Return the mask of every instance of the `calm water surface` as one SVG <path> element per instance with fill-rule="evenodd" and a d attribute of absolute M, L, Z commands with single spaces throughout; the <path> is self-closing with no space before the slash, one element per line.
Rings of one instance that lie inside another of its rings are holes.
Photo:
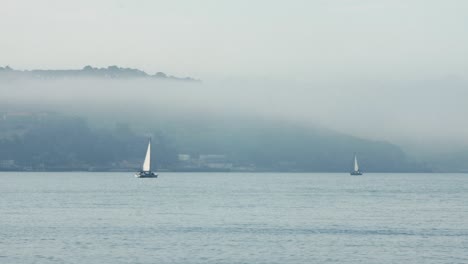
<path fill-rule="evenodd" d="M 100 263 L 279 263 L 468 263 L 468 174 L 367 174 L 358 178 L 345 174 L 200 173 L 162 173 L 159 179 L 135 179 L 131 173 L 9 173 L 0 173 L 0 263 Z"/>

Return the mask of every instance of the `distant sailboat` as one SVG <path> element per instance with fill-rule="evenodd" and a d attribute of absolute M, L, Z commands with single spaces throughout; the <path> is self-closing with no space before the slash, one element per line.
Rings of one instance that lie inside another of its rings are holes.
<path fill-rule="evenodd" d="M 151 169 L 151 138 L 148 143 L 148 145 L 146 155 L 143 163 L 142 170 L 136 173 L 135 176 L 135 177 L 140 178 L 157 178 L 157 173 L 152 172 Z"/>
<path fill-rule="evenodd" d="M 362 175 L 362 173 L 359 169 L 358 160 L 357 162 L 357 157 L 355 154 L 354 159 L 354 166 L 353 171 L 350 172 L 351 175 Z"/>

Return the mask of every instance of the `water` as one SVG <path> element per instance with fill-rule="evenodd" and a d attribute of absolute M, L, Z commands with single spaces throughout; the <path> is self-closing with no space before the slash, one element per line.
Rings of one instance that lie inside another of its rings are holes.
<path fill-rule="evenodd" d="M 345 174 L 200 173 L 163 173 L 159 179 L 135 179 L 130 173 L 0 173 L 0 263 L 100 263 L 269 263 L 468 263 L 468 174 L 367 174 L 355 178 Z"/>

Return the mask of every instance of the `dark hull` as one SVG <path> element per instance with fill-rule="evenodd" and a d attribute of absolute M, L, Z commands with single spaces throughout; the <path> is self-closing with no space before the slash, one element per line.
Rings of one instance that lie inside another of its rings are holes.
<path fill-rule="evenodd" d="M 350 176 L 351 175 L 355 176 L 362 175 L 362 172 L 358 171 L 352 171 L 354 172 L 350 172 Z"/>
<path fill-rule="evenodd" d="M 135 175 L 135 177 L 140 178 L 157 178 L 158 176 L 158 174 L 157 173 L 149 172 L 137 172 Z"/>

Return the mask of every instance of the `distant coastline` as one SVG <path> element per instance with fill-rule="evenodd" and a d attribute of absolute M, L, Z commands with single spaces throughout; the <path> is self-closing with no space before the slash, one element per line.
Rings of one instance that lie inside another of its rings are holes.
<path fill-rule="evenodd" d="M 208 168 L 206 169 L 195 169 L 191 170 L 185 169 L 169 169 L 155 170 L 159 173 L 165 172 L 174 173 L 342 173 L 349 174 L 349 171 L 319 171 L 285 170 L 247 170 L 249 171 L 244 170 L 228 169 L 212 169 Z M 41 170 L 33 169 L 35 170 L 14 169 L 10 170 L 6 169 L 0 169 L 0 173 L 5 172 L 124 172 L 133 173 L 141 169 L 137 168 L 133 170 L 127 169 L 93 169 L 89 170 L 83 169 L 49 169 Z M 366 171 L 366 173 L 468 173 L 468 171 L 441 171 L 421 170 L 416 171 Z"/>
<path fill-rule="evenodd" d="M 10 67 L 11 66 L 0 67 L 0 80 L 3 79 L 13 80 L 18 79 L 64 79 L 90 78 L 95 79 L 137 79 L 160 80 L 191 82 L 201 82 L 200 80 L 190 77 L 178 77 L 167 74 L 163 72 L 158 72 L 154 74 L 149 74 L 139 69 L 127 68 L 116 66 L 109 66 L 105 68 L 101 68 L 93 67 L 88 65 L 81 69 L 59 70 L 46 70 L 42 69 L 24 70 L 17 70 Z"/>

